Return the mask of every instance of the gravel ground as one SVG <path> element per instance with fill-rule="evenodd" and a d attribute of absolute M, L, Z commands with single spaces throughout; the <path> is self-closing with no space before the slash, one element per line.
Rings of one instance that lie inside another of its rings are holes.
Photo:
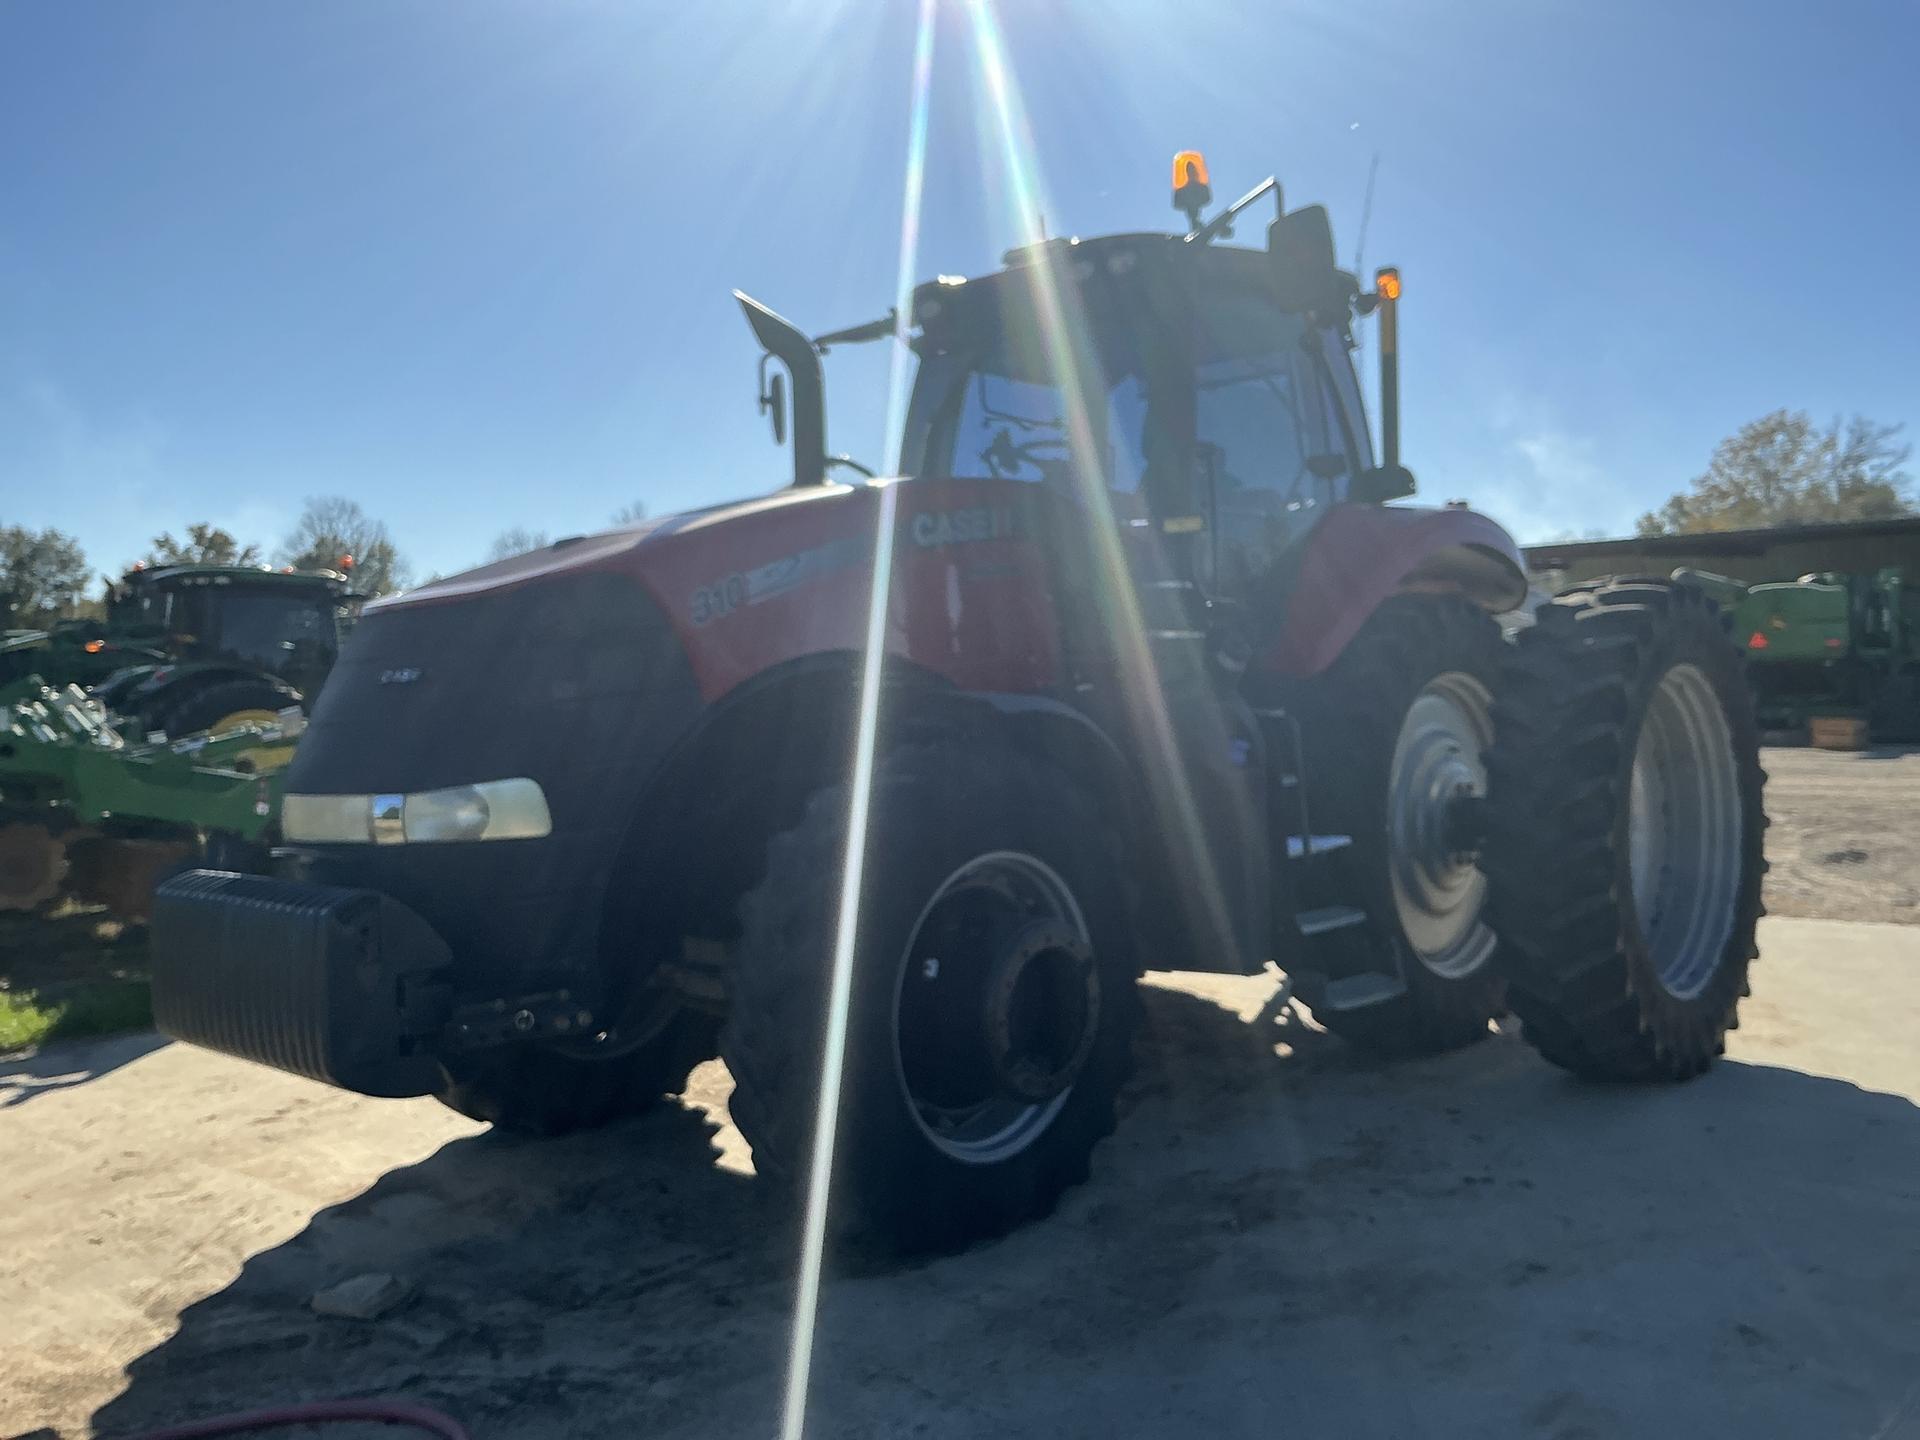
<path fill-rule="evenodd" d="M 1772 821 L 1767 848 L 1771 865 L 1764 899 L 1771 914 L 1902 923 L 1920 923 L 1920 750 L 1884 748 L 1855 753 L 1783 748 L 1766 750 L 1767 804 Z"/>
<path fill-rule="evenodd" d="M 1509 1034 L 1439 1061 L 1379 1065 L 1304 1024 L 1259 1021 L 1274 982 L 1183 978 L 1149 986 L 1139 1072 L 1091 1180 L 1048 1221 L 950 1260 L 903 1266 L 856 1259 L 837 1267 L 823 1293 L 811 1435 L 1514 1435 L 1566 1440 L 1652 1435 L 1920 1437 L 1920 1051 L 1920 930 L 1772 918 L 1729 1060 L 1700 1082 L 1672 1089 L 1592 1088 L 1566 1081 Z M 286 1398 L 385 1393 L 444 1405 L 484 1440 L 770 1435 L 775 1430 L 792 1306 L 793 1230 L 756 1184 L 724 1109 L 730 1081 L 717 1062 L 698 1071 L 691 1103 L 597 1135 L 539 1144 L 494 1136 L 428 1102 L 371 1101 L 139 1035 L 62 1047 L 0 1066 L 0 1283 L 10 1340 L 0 1351 L 0 1430 L 117 1436 L 193 1415 Z M 1913 916 L 1908 871 L 1920 758 L 1770 752 L 1774 911 Z M 403 1276 L 414 1298 L 372 1322 L 319 1317 L 307 1305 L 315 1291 L 369 1271 Z"/>

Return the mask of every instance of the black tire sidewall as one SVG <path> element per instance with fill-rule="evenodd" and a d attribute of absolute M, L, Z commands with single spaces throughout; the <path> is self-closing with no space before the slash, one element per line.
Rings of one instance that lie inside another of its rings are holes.
<path fill-rule="evenodd" d="M 1444 1048 L 1485 1033 L 1486 1021 L 1501 1011 L 1504 985 L 1491 958 L 1463 976 L 1446 977 L 1427 967 L 1403 932 L 1391 878 L 1390 793 L 1393 758 L 1406 719 L 1421 691 L 1442 675 L 1461 672 L 1480 683 L 1491 702 L 1498 684 L 1502 645 L 1497 627 L 1485 613 L 1458 596 L 1408 596 L 1386 601 L 1321 680 L 1308 708 L 1311 815 L 1316 830 L 1331 827 L 1352 837 L 1347 864 L 1362 905 L 1376 919 L 1373 929 L 1384 967 L 1398 971 L 1410 992 L 1403 1008 L 1421 1013 L 1374 1018 L 1368 1011 L 1329 1019 L 1330 1027 L 1400 1049 Z"/>
<path fill-rule="evenodd" d="M 1046 1210 L 1059 1191 L 1085 1177 L 1088 1152 L 1112 1128 L 1114 1099 L 1126 1072 L 1135 998 L 1127 908 L 1111 835 L 1088 800 L 1053 772 L 1022 759 L 918 748 L 883 764 L 875 784 L 867 842 L 858 946 L 851 983 L 834 1180 L 835 1212 L 909 1245 L 940 1247 L 1000 1231 Z M 897 998 L 912 935 L 932 898 L 949 878 L 979 856 L 1005 851 L 1027 854 L 1050 868 L 1070 891 L 1086 925 L 1100 979 L 1100 1006 L 1092 1048 L 1057 1115 L 1017 1153 L 988 1163 L 969 1163 L 941 1150 L 918 1124 L 905 1091 L 896 1044 Z M 783 990 L 809 1035 L 796 1060 L 808 1073 L 788 1076 L 780 1094 L 755 1097 L 787 1111 L 781 1133 L 810 1142 L 829 987 L 840 872 L 838 849 L 822 837 L 787 860 L 803 859 L 815 889 L 805 933 L 785 932 L 806 954 L 749 953 L 736 985 L 735 1006 L 758 1006 L 756 967 L 801 966 L 803 983 Z M 779 904 L 781 889 L 797 883 L 777 854 L 761 893 Z M 791 1182 L 804 1182 L 805 1154 L 769 1157 Z"/>
<path fill-rule="evenodd" d="M 162 700 L 154 709 L 162 728 L 172 739 L 205 730 L 228 715 L 245 710 L 280 710 L 298 702 L 278 686 L 262 679 L 239 678 L 197 687 L 175 701 Z"/>
<path fill-rule="evenodd" d="M 1759 778 L 1736 774 L 1741 825 L 1740 887 L 1723 951 L 1708 982 L 1693 996 L 1677 997 L 1662 982 L 1641 924 L 1633 889 L 1630 799 L 1622 799 L 1614 823 L 1615 885 L 1619 897 L 1621 947 L 1630 984 L 1652 1029 L 1674 1048 L 1706 1027 L 1722 1028 L 1745 990 L 1753 917 L 1760 913 L 1765 823 Z M 1630 798 L 1633 765 L 1652 702 L 1666 676 L 1677 666 L 1690 665 L 1707 677 L 1732 742 L 1737 768 L 1745 761 L 1757 769 L 1758 729 L 1742 656 L 1728 642 L 1718 616 L 1697 607 L 1677 605 L 1666 623 L 1654 626 L 1630 700 L 1616 793 Z"/>

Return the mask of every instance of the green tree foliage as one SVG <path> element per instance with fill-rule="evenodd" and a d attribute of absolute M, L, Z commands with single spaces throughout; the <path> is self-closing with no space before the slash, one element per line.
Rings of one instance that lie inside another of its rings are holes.
<path fill-rule="evenodd" d="M 500 533 L 493 542 L 488 553 L 488 562 L 499 561 L 546 546 L 549 538 L 545 532 L 530 531 L 524 527 L 514 526 Z"/>
<path fill-rule="evenodd" d="M 233 535 L 211 524 L 197 523 L 187 527 L 185 542 L 175 540 L 169 531 L 154 537 L 145 562 L 149 567 L 182 564 L 201 564 L 236 566 L 255 565 L 261 562 L 261 547 L 254 544 L 241 546 Z"/>
<path fill-rule="evenodd" d="M 281 543 L 279 562 L 300 569 L 337 569 L 351 556 L 351 575 L 356 589 L 378 596 L 408 587 L 411 570 L 398 552 L 384 524 L 367 515 L 357 503 L 344 497 L 310 497 L 297 524 Z"/>
<path fill-rule="evenodd" d="M 1659 509 L 1639 517 L 1637 532 L 1646 536 L 1891 517 L 1910 511 L 1906 465 L 1913 447 L 1898 440 L 1902 425 L 1880 425 L 1859 415 L 1818 429 L 1805 412 L 1778 410 L 1746 425 L 1716 448 L 1707 471 Z"/>
<path fill-rule="evenodd" d="M 89 567 L 76 539 L 54 528 L 35 531 L 19 526 L 0 526 L 0 624 L 34 629 L 76 612 L 90 578 Z"/>

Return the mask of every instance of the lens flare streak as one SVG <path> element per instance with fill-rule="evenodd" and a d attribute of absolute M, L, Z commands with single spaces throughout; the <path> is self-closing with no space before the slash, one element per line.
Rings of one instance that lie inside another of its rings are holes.
<path fill-rule="evenodd" d="M 877 489 L 874 544 L 844 858 L 818 1094 L 819 1100 L 808 1181 L 798 1283 L 781 1429 L 782 1440 L 799 1440 L 804 1431 L 831 1191 L 873 779 L 898 500 L 898 486 L 884 481 Z M 887 436 L 899 435 L 911 352 L 907 344 L 924 180 L 928 106 L 934 47 L 934 0 L 921 0 L 914 56 L 912 106 L 905 174 L 896 295 L 897 318 L 889 384 Z"/>

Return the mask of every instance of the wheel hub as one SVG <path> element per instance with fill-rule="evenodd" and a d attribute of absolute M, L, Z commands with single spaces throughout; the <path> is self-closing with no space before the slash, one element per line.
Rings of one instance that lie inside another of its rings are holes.
<path fill-rule="evenodd" d="M 1408 709 L 1396 744 L 1386 800 L 1392 894 L 1403 934 L 1423 964 L 1441 976 L 1457 980 L 1481 966 L 1492 956 L 1493 936 L 1481 919 L 1487 884 L 1476 863 L 1487 787 L 1483 756 L 1492 739 L 1491 698 L 1485 686 L 1465 672 L 1448 672 L 1429 681 Z"/>
<path fill-rule="evenodd" d="M 1629 794 L 1629 862 L 1634 913 L 1659 981 L 1676 999 L 1691 999 L 1705 989 L 1721 964 L 1733 926 L 1740 884 L 1742 823 L 1734 750 L 1726 718 L 1710 680 L 1697 667 L 1682 664 L 1669 669 L 1650 700 L 1635 749 Z"/>
<path fill-rule="evenodd" d="M 1038 1104 L 1067 1089 L 1092 1048 L 1100 993 L 1091 949 L 1080 935 L 1059 921 L 1040 921 L 1025 927 L 993 963 L 984 996 L 982 1032 L 989 1070 L 1000 1092 L 1010 1097 Z"/>
<path fill-rule="evenodd" d="M 1084 920 L 1064 880 L 1029 854 L 998 852 L 979 857 L 947 879 L 924 909 L 903 956 L 896 1005 L 895 1044 L 898 1077 L 915 1121 L 939 1150 L 967 1163 L 992 1163 L 1022 1150 L 1052 1122 L 1091 1052 L 1098 1029 L 1100 994 L 1097 968 Z"/>

